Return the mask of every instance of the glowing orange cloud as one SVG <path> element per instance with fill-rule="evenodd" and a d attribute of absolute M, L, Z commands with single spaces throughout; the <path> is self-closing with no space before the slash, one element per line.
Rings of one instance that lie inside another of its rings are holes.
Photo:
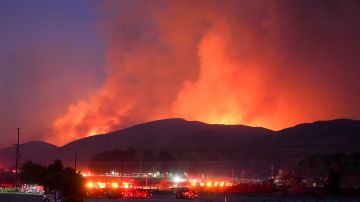
<path fill-rule="evenodd" d="M 347 42 L 336 44 L 332 43 L 336 37 L 345 37 L 333 27 L 326 25 L 328 29 L 319 29 L 325 26 L 324 16 L 315 17 L 320 8 L 306 9 L 317 5 L 295 6 L 288 2 L 266 4 L 261 1 L 189 1 L 136 2 L 132 1 L 109 2 L 104 5 L 104 11 L 113 13 L 103 18 L 100 23 L 108 43 L 107 50 L 107 78 L 102 88 L 94 91 L 87 97 L 69 106 L 65 114 L 54 121 L 53 126 L 55 135 L 49 139 L 53 142 L 60 145 L 78 138 L 117 130 L 134 124 L 161 118 L 178 117 L 210 123 L 231 124 L 242 124 L 279 129 L 303 122 L 344 116 L 355 117 L 360 114 L 348 108 L 349 104 L 354 105 L 359 98 L 345 99 L 343 88 L 354 85 L 354 75 L 348 75 L 339 70 L 337 65 L 342 65 L 357 75 L 360 71 L 350 65 L 346 66 L 347 61 L 357 61 L 356 56 L 347 55 L 340 51 Z M 351 20 L 339 10 L 339 21 Z M 342 83 L 338 82 L 338 76 L 349 78 Z M 329 55 L 333 57 L 336 62 L 328 62 Z"/>
<path fill-rule="evenodd" d="M 78 138 L 81 134 L 87 136 L 89 136 L 106 133 L 112 130 L 112 127 L 120 122 L 120 118 L 126 111 L 126 106 L 117 110 L 112 112 L 113 116 L 109 114 L 100 114 L 102 103 L 104 99 L 109 96 L 105 94 L 101 91 L 93 97 L 88 101 L 84 101 L 82 100 L 75 104 L 69 106 L 67 113 L 63 116 L 59 118 L 54 121 L 53 126 L 58 133 L 63 133 L 61 132 L 66 131 L 63 136 L 59 136 L 52 140 L 59 145 L 65 144 L 70 141 Z"/>
<path fill-rule="evenodd" d="M 257 97 L 262 83 L 258 82 L 262 79 L 260 73 L 257 73 L 248 61 L 243 61 L 239 62 L 234 60 L 228 56 L 227 49 L 231 43 L 230 30 L 227 24 L 222 21 L 212 27 L 202 39 L 199 45 L 198 50 L 200 61 L 200 71 L 198 80 L 195 82 L 185 82 L 184 87 L 179 93 L 176 101 L 173 107 L 173 113 L 180 117 L 184 117 L 188 119 L 200 120 L 210 123 L 229 124 L 248 123 L 253 120 L 247 120 L 246 114 L 254 107 L 254 101 Z"/>

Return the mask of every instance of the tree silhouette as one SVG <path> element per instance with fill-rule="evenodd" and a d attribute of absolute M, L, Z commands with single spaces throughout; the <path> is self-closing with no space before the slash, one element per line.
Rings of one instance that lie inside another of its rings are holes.
<path fill-rule="evenodd" d="M 327 185 L 327 189 L 330 194 L 333 195 L 340 195 L 341 193 L 341 189 L 340 185 L 341 181 L 341 173 L 338 171 L 333 170 L 335 169 L 331 169 L 328 175 Z"/>
<path fill-rule="evenodd" d="M 23 183 L 30 184 L 44 184 L 45 180 L 44 176 L 46 176 L 47 170 L 47 168 L 38 164 L 31 162 L 33 161 L 29 161 L 25 163 L 24 163 L 21 169 L 20 176 L 20 178 Z"/>
<path fill-rule="evenodd" d="M 23 164 L 21 170 L 20 179 L 22 183 L 37 184 L 43 185 L 47 191 L 54 190 L 58 190 L 63 191 L 64 196 L 73 197 L 81 197 L 83 194 L 83 180 L 82 176 L 78 173 L 76 173 L 74 169 L 70 168 L 65 168 L 60 160 L 55 160 L 54 162 L 46 167 L 29 161 Z"/>

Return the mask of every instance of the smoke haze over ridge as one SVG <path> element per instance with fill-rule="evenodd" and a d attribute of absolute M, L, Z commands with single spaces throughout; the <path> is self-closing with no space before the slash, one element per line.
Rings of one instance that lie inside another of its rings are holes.
<path fill-rule="evenodd" d="M 229 0 L 225 1 L 205 0 L 172 0 L 70 1 L 51 1 L 39 0 L 36 4 L 18 1 L 0 2 L 0 44 L 0 146 L 7 146 L 15 142 L 16 127 L 22 128 L 22 141 L 41 139 L 60 145 L 81 137 L 108 132 L 151 120 L 175 117 L 212 123 L 260 126 L 276 130 L 301 123 L 327 119 L 344 118 L 360 119 L 360 45 L 360 1 L 322 0 L 290 0 Z"/>
<path fill-rule="evenodd" d="M 107 15 L 99 21 L 107 43 L 107 77 L 104 85 L 86 99 L 80 100 L 69 107 L 67 113 L 54 122 L 54 128 L 70 140 L 81 135 L 104 133 L 146 121 L 172 117 L 179 117 L 211 123 L 234 124 L 242 124 L 279 129 L 302 122 L 339 117 L 359 118 L 359 108 L 355 107 L 359 100 L 359 95 L 354 92 L 359 91 L 359 34 L 358 15 L 359 5 L 356 1 L 243 1 L 193 1 L 124 1 L 106 2 L 101 9 Z"/>

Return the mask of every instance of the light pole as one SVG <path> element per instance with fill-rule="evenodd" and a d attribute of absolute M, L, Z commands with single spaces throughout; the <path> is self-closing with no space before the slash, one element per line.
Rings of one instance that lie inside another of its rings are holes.
<path fill-rule="evenodd" d="M 20 128 L 17 128 L 17 139 L 16 154 L 16 158 L 15 173 L 15 188 L 17 191 L 18 183 L 18 170 L 19 168 L 18 169 L 19 164 L 18 166 L 19 162 L 19 140 L 20 132 Z"/>

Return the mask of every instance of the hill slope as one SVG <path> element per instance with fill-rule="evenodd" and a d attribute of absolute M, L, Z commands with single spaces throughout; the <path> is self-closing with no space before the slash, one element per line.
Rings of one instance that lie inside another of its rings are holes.
<path fill-rule="evenodd" d="M 264 145 L 268 151 L 278 151 L 278 154 L 299 155 L 306 153 L 330 153 L 353 152 L 360 152 L 360 121 L 347 119 L 335 119 L 337 120 L 322 121 L 318 121 L 311 123 L 300 124 L 296 126 L 275 132 L 270 138 L 270 136 L 264 139 Z"/>
<path fill-rule="evenodd" d="M 262 138 L 266 135 L 274 132 L 268 129 L 237 125 L 232 126 L 207 124 L 200 122 L 188 121 L 181 119 L 164 119 L 166 120 L 155 121 L 137 125 L 123 130 L 114 132 L 104 135 L 94 136 L 82 139 L 69 143 L 58 150 L 58 155 L 65 159 L 77 152 L 79 157 L 86 161 L 94 154 L 105 150 L 122 149 L 126 149 L 132 147 L 138 150 L 169 151 L 202 150 L 207 152 L 225 150 L 239 150 L 243 151 L 250 148 L 257 140 Z"/>
<path fill-rule="evenodd" d="M 360 121 L 346 119 L 342 119 L 327 121 L 319 121 L 312 123 L 301 124 L 293 127 L 278 131 L 272 131 L 268 129 L 238 125 L 216 125 L 193 121 L 188 121 L 181 119 L 167 119 L 140 124 L 118 131 L 103 135 L 99 135 L 80 139 L 58 148 L 56 146 L 41 142 L 32 142 L 21 145 L 22 155 L 21 161 L 30 160 L 38 162 L 44 162 L 59 158 L 69 165 L 73 164 L 75 151 L 77 153 L 79 165 L 86 165 L 92 155 L 108 150 L 120 149 L 124 150 L 131 147 L 137 150 L 143 150 L 178 152 L 194 152 L 200 154 L 209 159 L 215 159 L 218 161 L 245 161 L 257 167 L 258 162 L 269 164 L 274 162 L 283 163 L 293 161 L 297 158 L 309 153 L 359 152 L 360 152 Z M 15 151 L 13 147 L 11 147 L 0 151 L 1 164 L 13 165 L 14 161 Z"/>
<path fill-rule="evenodd" d="M 45 142 L 39 141 L 32 141 L 20 145 L 20 156 L 21 162 L 24 162 L 30 160 L 35 161 L 41 163 L 46 163 L 50 160 L 52 155 L 58 148 L 57 146 Z M 15 145 L 14 147 L 10 147 L 0 150 L 0 164 L 6 166 L 11 166 L 15 165 L 16 149 Z"/>

